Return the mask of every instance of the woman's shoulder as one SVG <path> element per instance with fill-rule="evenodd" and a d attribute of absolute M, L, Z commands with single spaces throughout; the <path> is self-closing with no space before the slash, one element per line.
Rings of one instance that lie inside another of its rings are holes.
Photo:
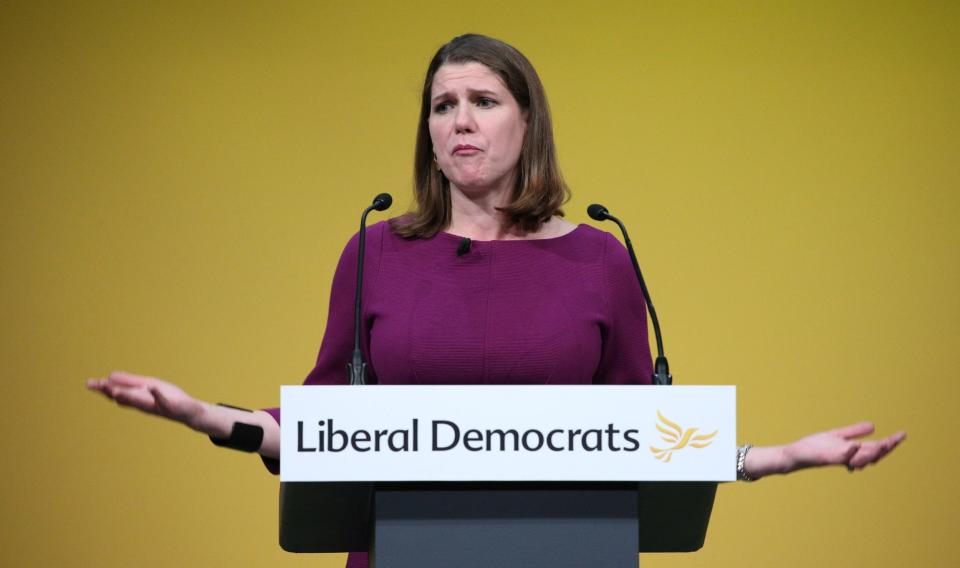
<path fill-rule="evenodd" d="M 403 217 L 397 217 L 386 220 L 380 221 L 367 225 L 365 229 L 365 239 L 368 244 L 373 240 L 378 242 L 389 239 L 396 239 L 405 240 L 394 232 L 393 228 L 399 220 L 403 220 Z M 357 247 L 359 242 L 360 232 L 358 231 L 352 235 L 347 244 L 347 248 Z"/>
<path fill-rule="evenodd" d="M 571 234 L 583 240 L 598 243 L 606 243 L 608 239 L 615 238 L 608 232 L 597 228 L 588 224 L 579 224 Z"/>
<path fill-rule="evenodd" d="M 615 252 L 619 242 L 612 234 L 608 232 L 588 224 L 574 225 L 572 230 L 557 238 L 555 242 L 569 244 L 581 248 L 587 249 L 593 254 L 600 256 Z"/>
<path fill-rule="evenodd" d="M 568 245 L 570 252 L 570 256 L 576 256 L 584 260 L 603 267 L 602 272 L 606 274 L 626 272 L 632 274 L 632 261 L 626 248 L 616 236 L 602 229 L 586 224 L 581 224 L 567 237 L 558 239 Z"/>
<path fill-rule="evenodd" d="M 375 257 L 379 255 L 384 246 L 384 242 L 392 233 L 389 227 L 388 221 L 381 221 L 365 227 L 365 242 L 364 246 L 366 258 Z M 359 253 L 360 245 L 360 232 L 358 231 L 351 236 L 345 244 L 341 253 L 341 263 L 349 261 L 355 261 Z"/>

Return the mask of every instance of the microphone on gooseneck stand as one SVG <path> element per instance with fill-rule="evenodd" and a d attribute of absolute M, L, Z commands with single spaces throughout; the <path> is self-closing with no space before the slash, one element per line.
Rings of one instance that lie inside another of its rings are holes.
<path fill-rule="evenodd" d="M 367 366 L 360 348 L 361 306 L 363 271 L 365 252 L 365 244 L 366 218 L 371 210 L 384 211 L 392 205 L 392 196 L 387 193 L 381 193 L 375 197 L 371 205 L 364 210 L 360 220 L 358 262 L 356 284 L 355 308 L 354 321 L 355 326 L 354 341 L 354 348 L 351 362 L 347 364 L 348 381 L 352 385 L 361 385 L 366 384 L 366 370 Z"/>
<path fill-rule="evenodd" d="M 651 319 L 655 334 L 658 353 L 655 363 L 652 381 L 654 385 L 672 385 L 672 376 L 669 371 L 669 365 L 664 353 L 661 333 L 658 318 L 640 268 L 636 255 L 624 224 L 617 218 L 611 215 L 605 206 L 593 204 L 587 208 L 588 215 L 593 219 L 599 221 L 612 220 L 618 225 L 623 235 L 625 243 L 637 277 L 639 281 Z"/>

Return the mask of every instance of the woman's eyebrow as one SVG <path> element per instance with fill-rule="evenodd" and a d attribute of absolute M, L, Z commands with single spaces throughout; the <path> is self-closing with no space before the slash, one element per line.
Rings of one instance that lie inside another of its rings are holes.
<path fill-rule="evenodd" d="M 476 90 L 472 89 L 468 89 L 469 94 L 473 97 L 478 96 L 491 96 L 495 97 L 500 95 L 495 91 L 487 89 L 480 89 Z"/>
<path fill-rule="evenodd" d="M 498 93 L 495 91 L 487 89 L 467 89 L 468 94 L 471 96 L 483 95 L 498 96 Z M 431 101 L 435 102 L 441 99 L 449 98 L 451 92 L 445 91 L 432 97 Z"/>

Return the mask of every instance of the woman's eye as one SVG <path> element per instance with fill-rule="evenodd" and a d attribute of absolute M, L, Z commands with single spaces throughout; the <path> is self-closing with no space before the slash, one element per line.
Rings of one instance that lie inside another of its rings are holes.
<path fill-rule="evenodd" d="M 435 105 L 433 109 L 435 113 L 443 113 L 450 109 L 452 105 L 448 102 L 442 102 Z"/>
<path fill-rule="evenodd" d="M 485 97 L 478 99 L 477 105 L 482 108 L 490 108 L 496 104 L 495 100 Z"/>

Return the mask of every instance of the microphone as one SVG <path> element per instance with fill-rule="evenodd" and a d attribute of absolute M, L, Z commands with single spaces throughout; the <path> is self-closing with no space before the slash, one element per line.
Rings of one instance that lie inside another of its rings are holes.
<path fill-rule="evenodd" d="M 373 201 L 372 204 L 368 210 L 371 208 L 379 211 L 383 211 L 389 208 L 392 204 L 392 196 L 388 193 L 381 193 L 376 196 Z"/>
<path fill-rule="evenodd" d="M 653 326 L 657 345 L 658 355 L 656 359 L 652 381 L 656 385 L 672 385 L 672 376 L 669 371 L 669 365 L 664 353 L 661 332 L 657 315 L 645 282 L 633 247 L 625 226 L 619 219 L 610 214 L 607 208 L 599 204 L 591 204 L 587 209 L 588 216 L 597 221 L 603 221 L 610 220 L 615 222 L 619 227 L 623 235 L 625 243 L 637 277 L 640 284 Z"/>
<path fill-rule="evenodd" d="M 602 205 L 598 204 L 592 204 L 588 206 L 587 211 L 588 215 L 593 219 L 599 221 L 604 221 L 610 218 L 609 213 L 606 207 Z"/>
<path fill-rule="evenodd" d="M 472 242 L 470 238 L 463 237 L 459 244 L 456 252 L 456 256 L 459 257 L 463 256 L 469 252 L 471 247 Z"/>
<path fill-rule="evenodd" d="M 360 333 L 361 305 L 363 270 L 365 253 L 365 241 L 366 219 L 371 210 L 384 211 L 392 205 L 392 196 L 387 193 L 381 193 L 375 197 L 371 205 L 363 211 L 360 222 L 359 237 L 358 265 L 357 269 L 354 322 L 355 326 L 354 341 L 354 348 L 351 362 L 347 364 L 347 369 L 349 384 L 354 385 L 366 385 L 366 370 L 367 366 L 360 348 Z"/>

